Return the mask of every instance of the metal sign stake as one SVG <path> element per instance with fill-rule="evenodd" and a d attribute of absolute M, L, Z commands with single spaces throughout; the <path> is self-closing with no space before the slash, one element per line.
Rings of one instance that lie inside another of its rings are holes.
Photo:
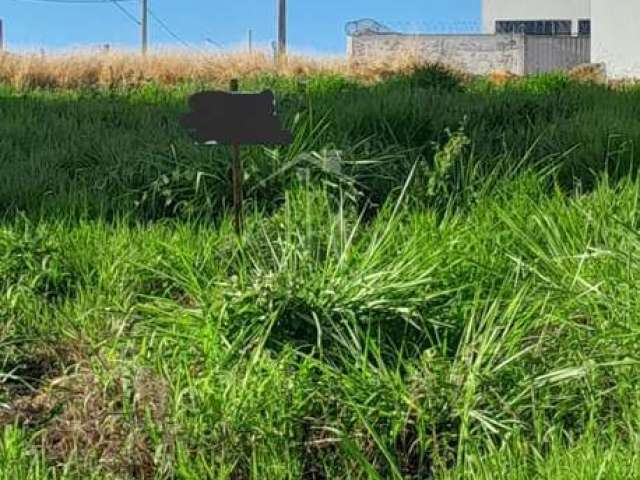
<path fill-rule="evenodd" d="M 232 174 L 233 196 L 234 220 L 234 224 L 235 230 L 238 235 L 242 234 L 243 226 L 243 182 L 244 178 L 242 162 L 240 151 L 240 145 L 236 143 L 231 144 L 232 164 Z M 230 82 L 230 92 L 237 92 L 239 87 L 239 83 L 237 79 L 232 79 Z"/>
<path fill-rule="evenodd" d="M 244 178 L 242 161 L 240 153 L 240 145 L 238 144 L 231 145 L 232 157 L 232 172 L 233 194 L 234 222 L 234 226 L 237 234 L 240 235 L 243 229 L 243 182 Z"/>

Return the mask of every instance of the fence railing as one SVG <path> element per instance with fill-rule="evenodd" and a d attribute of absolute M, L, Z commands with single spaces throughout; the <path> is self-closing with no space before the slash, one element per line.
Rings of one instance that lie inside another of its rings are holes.
<path fill-rule="evenodd" d="M 587 36 L 543 36 L 527 35 L 525 38 L 525 70 L 524 74 L 533 74 L 561 70 L 567 70 L 581 64 L 589 63 L 591 60 L 591 38 Z"/>

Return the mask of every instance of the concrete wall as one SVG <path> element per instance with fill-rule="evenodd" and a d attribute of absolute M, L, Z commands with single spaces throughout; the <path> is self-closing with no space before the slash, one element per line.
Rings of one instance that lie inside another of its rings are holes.
<path fill-rule="evenodd" d="M 591 18 L 591 0 L 483 0 L 483 32 L 489 34 L 495 33 L 495 21 L 500 20 L 572 20 L 572 27 L 573 33 L 577 33 L 579 20 Z M 596 0 L 604 4 L 609 2 L 609 8 L 612 9 L 612 3 L 618 4 L 619 2 L 628 0 Z M 629 0 L 635 2 L 640 2 L 640 0 Z"/>
<path fill-rule="evenodd" d="M 426 62 L 446 64 L 473 74 L 486 74 L 498 70 L 507 70 L 521 75 L 525 72 L 524 57 L 524 37 L 520 35 L 419 35 L 381 34 L 348 37 L 348 52 L 352 60 L 362 62 L 393 59 L 408 53 Z"/>
<path fill-rule="evenodd" d="M 622 78 L 629 77 L 640 78 L 640 0 L 592 0 L 592 61 L 606 64 L 607 75 L 611 78 Z"/>

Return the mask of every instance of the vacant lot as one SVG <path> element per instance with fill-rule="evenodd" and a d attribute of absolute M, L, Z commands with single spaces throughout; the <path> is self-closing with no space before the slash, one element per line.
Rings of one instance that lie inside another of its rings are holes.
<path fill-rule="evenodd" d="M 134 82 L 63 78 L 46 66 L 51 82 L 34 81 L 33 70 L 20 77 L 5 65 L 0 93 L 0 478 L 5 479 L 281 479 L 423 479 L 629 479 L 640 477 L 640 294 L 640 149 L 640 89 L 579 84 L 557 75 L 510 81 L 498 86 L 485 79 L 464 79 L 434 66 L 403 73 L 357 74 L 342 68 L 288 69 L 286 74 L 247 71 L 240 89 L 274 89 L 284 123 L 296 133 L 293 145 L 281 149 L 245 148 L 247 226 L 241 238 L 234 235 L 230 217 L 229 153 L 222 147 L 195 147 L 177 123 L 189 95 L 225 75 L 137 76 Z"/>

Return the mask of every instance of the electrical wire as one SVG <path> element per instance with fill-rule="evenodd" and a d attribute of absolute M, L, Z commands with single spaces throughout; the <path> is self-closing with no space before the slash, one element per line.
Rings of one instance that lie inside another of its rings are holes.
<path fill-rule="evenodd" d="M 121 5 L 119 1 L 115 0 L 110 0 L 110 3 L 120 10 L 121 12 L 137 25 L 141 26 L 141 21 L 132 14 L 125 8 Z"/>
<path fill-rule="evenodd" d="M 12 0 L 18 2 L 32 2 L 66 4 L 112 4 L 117 8 L 132 21 L 138 25 L 141 25 L 141 21 L 138 19 L 120 4 L 123 3 L 139 2 L 139 0 Z M 157 24 L 170 36 L 184 46 L 191 49 L 199 50 L 187 42 L 171 29 L 165 21 L 163 20 L 150 9 L 148 9 L 148 13 Z"/>
<path fill-rule="evenodd" d="M 224 49 L 224 46 L 219 42 L 213 40 L 209 37 L 206 37 L 205 40 L 208 43 L 214 46 L 219 49 Z"/>
<path fill-rule="evenodd" d="M 148 13 L 165 32 L 173 38 L 184 46 L 190 49 L 194 49 L 194 47 L 183 39 L 177 34 L 172 30 L 170 28 L 167 24 L 150 9 L 148 9 Z"/>
<path fill-rule="evenodd" d="M 139 0 L 14 0 L 12 1 L 21 2 L 32 3 L 36 2 L 43 3 L 71 4 L 101 4 L 116 3 L 116 4 L 128 2 L 135 2 Z"/>
<path fill-rule="evenodd" d="M 121 5 L 121 3 L 137 1 L 139 0 L 14 0 L 14 1 L 47 3 L 68 4 L 112 4 L 117 8 L 126 16 L 137 25 L 141 25 L 141 22 L 132 14 Z"/>

